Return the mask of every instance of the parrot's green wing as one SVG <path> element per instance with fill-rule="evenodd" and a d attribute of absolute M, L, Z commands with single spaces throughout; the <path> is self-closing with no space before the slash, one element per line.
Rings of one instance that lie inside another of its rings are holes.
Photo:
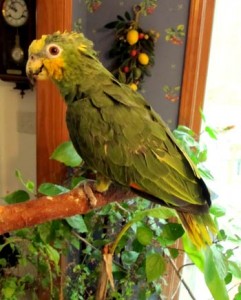
<path fill-rule="evenodd" d="M 95 93 L 89 97 L 76 102 L 71 106 L 69 105 L 68 119 L 69 129 L 73 140 L 80 135 L 80 137 L 87 135 L 89 139 L 87 143 L 94 146 L 93 152 L 97 152 L 93 156 L 86 153 L 86 159 L 90 161 L 91 166 L 96 166 L 97 156 L 100 166 L 105 165 L 105 168 L 97 168 L 98 171 L 109 177 L 113 180 L 126 185 L 138 186 L 142 190 L 175 206 L 177 199 L 180 200 L 177 204 L 179 207 L 181 199 L 186 203 L 201 205 L 206 204 L 200 183 L 200 179 L 193 171 L 194 168 L 180 150 L 171 134 L 160 118 L 156 115 L 139 94 L 132 91 L 129 87 L 115 83 L 111 85 L 108 81 L 106 85 L 102 80 L 102 89 L 100 94 Z M 85 131 L 80 133 L 80 126 L 76 127 L 77 121 L 80 117 L 76 112 L 81 110 L 81 121 L 86 123 L 85 128 L 89 130 L 89 134 Z M 78 138 L 75 143 L 82 143 L 82 139 Z M 93 136 L 93 131 L 96 135 L 95 139 Z M 120 168 L 124 172 L 118 172 Z"/>
<path fill-rule="evenodd" d="M 170 131 L 155 112 L 149 106 L 139 94 L 134 92 L 127 86 L 115 82 L 111 85 L 102 81 L 102 88 L 101 93 L 94 93 L 91 98 L 87 97 L 79 100 L 68 106 L 67 121 L 71 138 L 79 152 L 84 156 L 84 160 L 93 168 L 113 181 L 132 188 L 139 195 L 176 209 L 185 227 L 192 221 L 192 229 L 188 229 L 190 235 L 195 236 L 194 241 L 199 240 L 196 244 L 200 246 L 203 239 L 210 244 L 210 239 L 205 225 L 201 226 L 202 217 L 196 216 L 191 218 L 189 213 L 198 214 L 206 212 L 210 203 L 209 193 L 204 183 L 198 174 L 196 168 L 178 146 Z M 209 226 L 213 227 L 211 220 L 205 213 L 205 217 L 209 222 Z M 201 228 L 198 235 L 196 228 Z M 86 126 L 78 125 L 83 122 Z M 81 128 L 86 128 L 83 132 Z"/>

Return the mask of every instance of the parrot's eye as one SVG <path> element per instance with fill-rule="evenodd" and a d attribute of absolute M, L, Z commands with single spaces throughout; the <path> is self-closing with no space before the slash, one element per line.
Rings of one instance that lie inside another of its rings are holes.
<path fill-rule="evenodd" d="M 48 46 L 47 49 L 47 54 L 50 58 L 54 57 L 58 57 L 62 50 L 60 47 L 54 44 L 52 44 Z"/>

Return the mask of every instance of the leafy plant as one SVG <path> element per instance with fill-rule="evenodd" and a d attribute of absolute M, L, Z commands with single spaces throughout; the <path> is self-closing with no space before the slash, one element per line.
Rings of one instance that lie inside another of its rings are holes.
<path fill-rule="evenodd" d="M 205 281 L 214 299 L 221 300 L 228 299 L 227 286 L 235 278 L 241 279 L 240 262 L 236 261 L 235 252 L 241 240 L 238 234 L 230 235 L 224 228 L 220 228 L 217 239 L 211 247 L 201 251 L 195 248 L 191 243 L 180 224 L 173 220 L 176 214 L 173 210 L 154 204 L 144 199 L 139 198 L 127 202 L 110 204 L 97 211 L 93 211 L 83 216 L 78 215 L 62 220 L 50 222 L 30 228 L 19 230 L 11 234 L 4 244 L 0 246 L 0 251 L 7 245 L 17 246 L 19 250 L 18 261 L 25 275 L 18 277 L 5 268 L 5 272 L 0 281 L 0 287 L 1 299 L 19 299 L 27 290 L 31 291 L 33 299 L 37 299 L 37 287 L 48 288 L 53 299 L 58 299 L 59 290 L 64 289 L 66 299 L 94 299 L 98 280 L 101 274 L 100 263 L 103 257 L 102 251 L 105 246 L 110 244 L 113 257 L 112 269 L 115 289 L 108 289 L 107 299 L 148 299 L 153 298 L 160 299 L 167 264 L 171 262 L 172 266 L 179 254 L 184 252 L 204 275 Z M 38 187 L 37 192 L 46 195 L 54 196 L 68 191 L 85 180 L 85 169 L 79 166 L 81 160 L 76 153 L 71 143 L 67 142 L 61 145 L 54 151 L 52 158 L 70 166 L 71 175 L 66 186 L 62 186 L 50 183 L 45 183 Z M 197 139 L 196 135 L 189 127 L 179 126 L 174 132 L 178 143 L 183 147 L 200 171 L 202 175 L 208 179 L 212 178 L 210 171 L 205 168 L 204 163 L 207 158 L 208 147 Z M 16 175 L 25 188 L 3 197 L 7 203 L 14 203 L 29 200 L 31 194 L 36 194 L 34 182 L 24 180 L 22 174 L 17 170 Z M 215 201 L 210 211 L 216 223 L 225 215 L 225 210 Z M 217 138 L 218 132 L 205 123 L 204 132 L 212 138 Z M 60 258 L 62 254 L 69 258 L 67 270 L 60 269 Z M 66 278 L 64 285 L 55 285 L 57 279 L 62 276 L 64 271 Z M 175 243 L 181 237 L 183 242 L 183 249 L 177 248 Z M 25 269 L 30 264 L 35 270 L 37 277 Z M 240 288 L 234 300 L 239 300 L 241 295 Z M 1 260 L 2 266 L 6 265 L 6 261 Z"/>
<path fill-rule="evenodd" d="M 117 21 L 113 21 L 105 25 L 105 28 L 111 29 L 115 31 L 115 40 L 109 52 L 109 57 L 114 60 L 113 68 L 112 72 L 119 81 L 130 85 L 133 90 L 137 90 L 143 81 L 145 75 L 150 75 L 150 68 L 154 63 L 154 56 L 155 44 L 160 35 L 160 34 L 152 30 L 143 30 L 139 25 L 139 20 L 140 14 L 143 14 L 143 6 L 137 4 L 133 9 L 135 17 L 132 18 L 129 12 L 126 12 L 124 16 L 117 15 Z"/>
<path fill-rule="evenodd" d="M 165 39 L 166 41 L 171 43 L 175 45 L 182 45 L 183 43 L 183 39 L 185 35 L 184 29 L 184 25 L 182 24 L 178 25 L 177 24 L 176 28 L 171 27 L 171 28 L 166 29 L 166 35 Z"/>
<path fill-rule="evenodd" d="M 140 2 L 140 6 L 142 10 L 144 15 L 150 14 L 153 13 L 157 6 L 157 0 L 144 0 Z M 89 12 L 93 13 L 94 12 L 100 8 L 102 3 L 102 0 L 85 0 L 86 5 Z"/>

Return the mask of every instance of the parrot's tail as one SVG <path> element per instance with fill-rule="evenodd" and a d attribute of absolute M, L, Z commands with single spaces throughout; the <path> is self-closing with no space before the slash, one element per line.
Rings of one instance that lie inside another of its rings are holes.
<path fill-rule="evenodd" d="M 198 249 L 203 248 L 207 246 L 212 244 L 212 241 L 211 234 L 215 235 L 218 231 L 214 222 L 210 215 L 207 213 L 202 214 L 198 215 L 184 212 L 177 211 L 178 215 L 181 221 L 181 222 L 185 229 L 192 242 Z"/>

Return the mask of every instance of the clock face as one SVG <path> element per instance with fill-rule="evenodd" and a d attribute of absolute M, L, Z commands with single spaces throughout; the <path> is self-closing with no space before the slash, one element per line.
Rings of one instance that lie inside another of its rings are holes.
<path fill-rule="evenodd" d="M 25 24 L 28 18 L 28 9 L 26 4 L 24 0 L 5 0 L 3 4 L 3 6 L 2 13 L 5 20 L 10 26 L 17 27 L 21 26 Z"/>

